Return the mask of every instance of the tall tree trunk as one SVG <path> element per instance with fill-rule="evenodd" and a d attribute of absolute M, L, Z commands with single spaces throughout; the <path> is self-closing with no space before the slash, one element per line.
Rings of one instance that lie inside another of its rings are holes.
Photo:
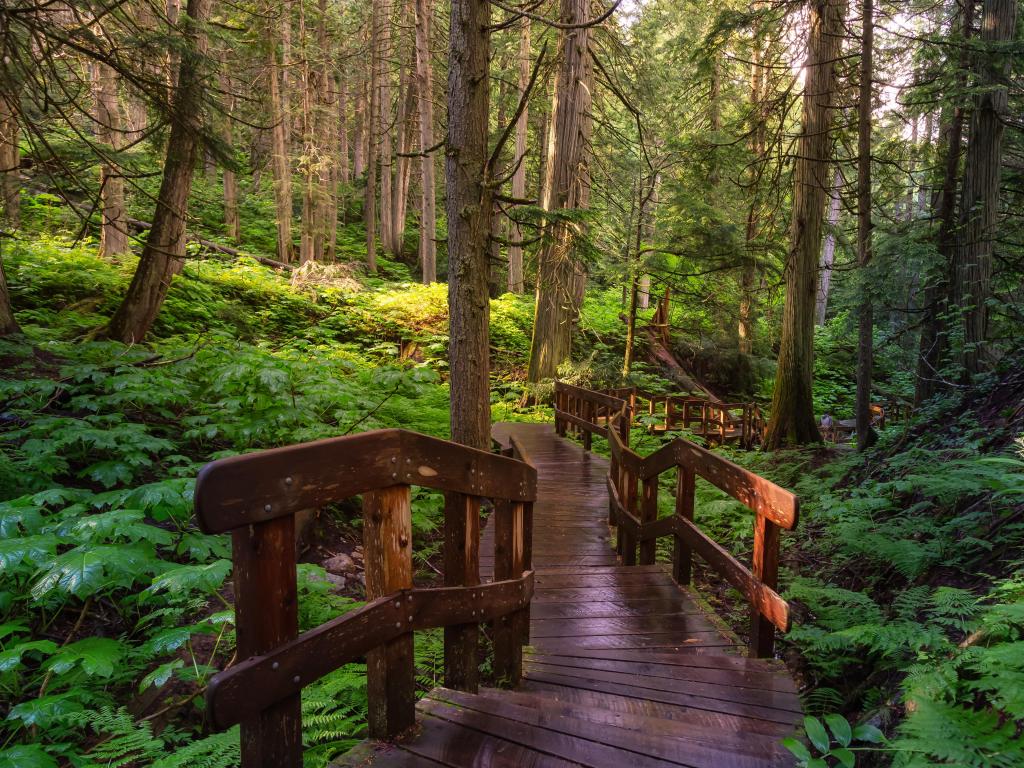
<path fill-rule="evenodd" d="M 385 65 L 390 62 L 392 51 L 390 0 L 378 0 L 380 7 L 379 43 L 381 68 L 378 74 L 378 122 L 375 128 L 379 136 L 379 232 L 382 246 L 385 252 L 396 255 L 393 226 L 393 197 L 394 145 L 392 132 L 395 128 L 392 117 L 392 95 L 390 66 Z"/>
<path fill-rule="evenodd" d="M 383 16 L 381 0 L 372 0 L 371 9 L 371 28 L 370 37 L 371 59 L 369 86 L 369 110 L 364 125 L 367 147 L 366 155 L 367 169 L 364 203 L 364 221 L 366 229 L 367 265 L 370 273 L 376 273 L 377 269 L 376 259 L 377 179 L 377 146 L 376 127 L 380 106 L 379 81 L 382 67 L 381 26 L 388 22 Z"/>
<path fill-rule="evenodd" d="M 485 182 L 485 169 L 488 157 L 490 0 L 451 0 L 448 90 L 448 128 L 446 166 L 449 275 L 451 431 L 452 440 L 484 450 L 490 446 L 488 257 L 487 244 L 493 194 Z"/>
<path fill-rule="evenodd" d="M 239 204 L 239 185 L 235 170 L 229 166 L 224 166 L 222 173 L 222 180 L 225 228 L 227 236 L 237 245 L 241 239 Z M 225 112 L 221 120 L 221 137 L 229 152 L 233 152 L 234 140 L 232 123 L 236 102 L 233 82 L 227 68 L 226 59 L 222 56 L 221 62 L 220 85 L 225 101 Z"/>
<path fill-rule="evenodd" d="M 751 354 L 753 350 L 757 265 L 756 251 L 761 233 L 761 196 L 759 184 L 766 158 L 767 129 L 766 100 L 766 71 L 763 65 L 762 36 L 761 26 L 757 22 L 753 32 L 750 80 L 750 92 L 752 121 L 749 146 L 753 161 L 750 171 L 750 201 L 746 217 L 745 245 L 741 267 L 740 286 L 740 296 L 737 327 L 738 351 L 742 354 Z M 759 10 L 760 2 L 754 4 L 754 9 Z"/>
<path fill-rule="evenodd" d="M 546 170 L 542 205 L 545 211 L 555 212 L 582 207 L 589 186 L 588 159 L 591 128 L 591 90 L 588 83 L 591 69 L 588 49 L 589 27 L 563 29 L 560 38 L 560 64 L 554 91 L 549 142 L 550 157 Z M 528 375 L 530 383 L 553 378 L 558 368 L 570 355 L 572 326 L 575 317 L 577 278 L 573 252 L 580 225 L 555 220 L 548 223 L 551 232 L 539 255 L 535 314 Z M 577 25 L 586 18 L 589 4 L 586 0 L 561 0 L 560 21 L 566 25 Z"/>
<path fill-rule="evenodd" d="M 125 297 L 109 324 L 108 332 L 111 337 L 126 343 L 140 343 L 148 333 L 164 301 L 173 276 L 179 269 L 184 256 L 184 240 L 188 199 L 200 143 L 202 104 L 205 85 L 202 70 L 207 47 L 204 26 L 209 16 L 211 0 L 188 0 L 186 12 L 190 22 L 186 33 L 187 48 L 182 52 L 171 114 L 171 126 L 162 180 L 151 229 L 137 268 Z"/>
<path fill-rule="evenodd" d="M 437 280 L 436 258 L 436 196 L 435 161 L 433 153 L 426 151 L 434 146 L 433 82 L 430 49 L 432 18 L 432 0 L 415 0 L 416 18 L 416 70 L 419 126 L 419 139 L 421 175 L 420 228 L 419 257 L 423 283 L 429 284 Z"/>
<path fill-rule="evenodd" d="M 981 371 L 985 357 L 988 319 L 987 302 L 991 295 L 991 271 L 994 240 L 998 222 L 1003 133 L 1008 113 L 1008 94 L 1006 85 L 1011 54 L 993 47 L 1012 40 L 1016 31 L 1017 0 L 984 0 L 981 37 L 989 48 L 977 61 L 980 89 L 974 101 L 964 173 L 953 281 L 953 304 L 962 311 L 964 336 L 961 358 L 965 374 L 970 375 Z"/>
<path fill-rule="evenodd" d="M 277 235 L 277 256 L 280 261 L 289 262 L 292 256 L 292 197 L 290 156 L 289 152 L 291 125 L 288 90 L 285 86 L 285 67 L 289 63 L 281 60 L 282 41 L 278 29 L 290 29 L 291 2 L 267 5 L 267 25 L 264 33 L 267 50 L 267 76 L 272 126 L 271 133 L 271 152 Z M 283 23 L 273 15 L 276 8 L 280 8 L 284 14 Z"/>
<path fill-rule="evenodd" d="M 361 178 L 366 171 L 366 136 L 367 114 L 369 102 L 367 95 L 367 79 L 364 69 L 360 68 L 356 82 L 355 103 L 353 121 L 353 145 L 352 149 L 353 167 L 353 177 L 357 180 Z M 372 63 L 373 57 L 372 48 L 371 47 L 370 57 Z"/>
<path fill-rule="evenodd" d="M 872 258 L 872 201 L 871 178 L 873 75 L 874 33 L 874 0 L 862 0 L 862 47 L 860 69 L 858 117 L 858 264 L 860 272 L 860 303 L 858 317 L 859 328 L 856 401 L 856 429 L 858 450 L 864 451 L 872 442 L 871 399 L 873 356 L 873 290 L 867 270 Z M 913 204 L 912 197 L 908 204 L 912 214 Z"/>
<path fill-rule="evenodd" d="M 524 108 L 518 118 L 515 131 L 515 167 L 512 180 L 512 197 L 518 200 L 526 199 L 526 159 L 528 136 L 528 108 Z M 518 62 L 518 96 L 521 101 L 528 87 L 531 68 L 531 20 L 525 16 L 520 21 L 520 42 Z M 513 293 L 522 294 L 525 290 L 525 279 L 522 246 L 514 244 L 508 247 L 508 290 Z M 523 232 L 521 225 L 513 220 L 511 232 L 512 243 L 522 242 Z"/>
<path fill-rule="evenodd" d="M 822 248 L 815 313 L 815 324 L 821 326 L 825 325 L 837 240 L 835 231 L 838 225 L 841 208 L 841 193 L 843 181 L 841 170 L 837 167 L 835 173 L 833 186 L 830 195 L 829 207 L 827 219 L 829 226 L 825 236 Z"/>
<path fill-rule="evenodd" d="M 118 152 L 124 144 L 124 123 L 118 96 L 118 76 L 112 68 L 96 60 L 90 64 L 95 105 L 96 138 L 105 146 L 104 151 L 108 156 L 100 166 L 100 190 L 102 213 L 100 253 L 107 256 L 121 255 L 129 251 L 127 224 L 125 220 L 125 184 L 115 157 L 110 157 Z"/>
<path fill-rule="evenodd" d="M 411 159 L 409 155 L 413 141 L 413 120 L 416 110 L 415 78 L 413 71 L 415 64 L 415 48 L 411 60 L 407 63 L 403 62 L 400 66 L 398 115 L 395 126 L 395 130 L 398 149 L 394 163 L 395 167 L 394 177 L 391 228 L 394 252 L 398 257 L 403 254 L 410 177 Z"/>
<path fill-rule="evenodd" d="M 0 93 L 0 211 L 3 223 L 11 229 L 18 229 L 20 225 L 20 167 L 19 128 L 17 120 L 16 96 Z"/>
<path fill-rule="evenodd" d="M 845 3 L 841 0 L 809 0 L 809 32 L 802 123 L 795 164 L 793 208 L 786 268 L 787 285 L 771 419 L 766 432 L 765 446 L 770 449 L 819 441 L 820 437 L 815 417 L 812 391 L 814 316 L 822 222 L 829 183 L 828 175 L 831 146 L 832 103 L 835 90 L 835 64 L 840 54 Z"/>
<path fill-rule="evenodd" d="M 963 131 L 966 112 L 961 102 L 954 107 L 944 138 L 945 160 L 942 185 L 938 193 L 936 246 L 940 257 L 939 272 L 930 278 L 925 290 L 914 403 L 919 405 L 932 397 L 937 390 L 938 372 L 947 348 L 947 332 L 944 319 L 948 305 L 952 268 L 956 246 L 957 190 L 962 154 Z M 962 5 L 960 27 L 965 44 L 972 36 L 976 1 L 968 0 Z M 966 44 L 961 47 L 956 82 L 958 91 L 965 87 L 970 59 L 970 50 Z"/>

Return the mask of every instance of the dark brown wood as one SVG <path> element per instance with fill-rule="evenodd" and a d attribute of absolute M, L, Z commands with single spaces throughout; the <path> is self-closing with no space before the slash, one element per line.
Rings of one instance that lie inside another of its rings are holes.
<path fill-rule="evenodd" d="M 267 652 L 242 661 L 214 677 L 208 690 L 207 703 L 213 724 L 218 728 L 226 728 L 298 693 L 302 688 L 341 666 L 360 659 L 369 651 L 413 631 L 442 627 L 449 624 L 491 620 L 524 610 L 533 592 L 533 573 L 527 572 L 522 578 L 463 587 L 405 590 L 378 599 L 305 633 Z"/>
<path fill-rule="evenodd" d="M 675 517 L 676 532 L 697 553 L 746 596 L 755 610 L 783 632 L 789 630 L 789 605 L 774 590 L 763 583 L 750 571 L 721 546 L 709 538 L 691 522 L 681 517 Z"/>
<path fill-rule="evenodd" d="M 536 496 L 536 471 L 518 461 L 439 439 L 402 430 L 380 430 L 231 457 L 208 464 L 200 472 L 196 487 L 196 512 L 201 528 L 208 533 L 217 533 L 345 499 L 369 491 L 401 483 L 485 497 L 527 501 Z"/>
<path fill-rule="evenodd" d="M 519 579 L 524 571 L 524 503 L 504 502 L 496 506 L 492 521 L 495 528 L 494 559 L 494 578 L 498 580 Z M 495 676 L 514 685 L 518 683 L 522 672 L 522 632 L 529 620 L 520 612 L 504 615 L 496 619 L 493 627 L 494 667 Z"/>
<path fill-rule="evenodd" d="M 752 559 L 752 575 L 767 587 L 774 590 L 777 586 L 779 558 L 779 527 L 762 516 L 756 515 L 754 525 L 754 541 Z M 770 658 L 774 652 L 774 641 L 775 627 L 757 608 L 751 608 L 751 626 L 750 655 L 761 658 Z"/>
<path fill-rule="evenodd" d="M 412 588 L 412 536 L 410 487 L 402 485 L 365 494 L 363 501 L 363 535 L 365 558 L 366 596 L 371 600 Z M 413 653 L 413 637 L 411 629 L 367 652 L 368 730 L 372 738 L 396 738 L 415 724 L 415 673 Z"/>
<path fill-rule="evenodd" d="M 289 516 L 235 530 L 232 537 L 237 643 L 237 656 L 242 662 L 293 640 L 298 632 L 294 518 Z M 297 692 L 275 700 L 273 705 L 251 711 L 244 719 L 234 720 L 241 723 L 241 768 L 262 768 L 270 765 L 285 768 L 300 768 L 302 760 L 300 697 Z"/>
<path fill-rule="evenodd" d="M 693 523 L 694 517 L 695 489 L 695 474 L 691 468 L 685 467 L 679 467 L 677 473 L 675 515 Z M 673 540 L 673 577 L 680 585 L 687 585 L 691 582 L 692 574 L 692 549 L 682 537 L 675 536 Z"/>
<path fill-rule="evenodd" d="M 479 497 L 456 493 L 447 493 L 445 507 L 444 580 L 446 586 L 474 586 L 479 584 Z M 457 625 L 445 626 L 444 634 L 445 685 L 450 688 L 475 692 L 478 686 L 478 647 L 479 631 L 476 622 Z"/>
<path fill-rule="evenodd" d="M 658 518 L 658 489 L 659 483 L 657 475 L 644 480 L 642 484 L 643 491 L 639 517 L 641 522 L 647 524 L 653 524 Z M 639 565 L 645 565 L 654 564 L 655 560 L 657 540 L 653 539 L 647 539 L 641 535 L 639 549 Z"/>

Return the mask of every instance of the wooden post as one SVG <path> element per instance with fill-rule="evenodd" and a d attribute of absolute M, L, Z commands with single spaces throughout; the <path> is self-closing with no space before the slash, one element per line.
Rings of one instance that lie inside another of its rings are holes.
<path fill-rule="evenodd" d="M 631 406 L 624 411 L 619 423 L 620 435 L 624 448 L 628 448 L 630 441 L 630 432 L 632 424 L 632 416 L 635 411 L 635 396 L 634 398 L 634 406 Z"/>
<path fill-rule="evenodd" d="M 411 504 L 409 486 L 400 485 L 364 494 L 363 501 L 366 596 L 369 601 L 413 587 Z M 411 631 L 367 653 L 368 726 L 370 738 L 395 738 L 415 724 L 415 681 L 413 633 Z"/>
<path fill-rule="evenodd" d="M 629 532 L 625 530 L 625 525 L 619 524 L 617 542 L 623 565 L 636 565 L 636 554 L 637 543 L 634 536 Z M 625 487 L 621 500 L 624 508 L 635 517 L 637 512 L 637 479 L 629 469 L 624 469 Z"/>
<path fill-rule="evenodd" d="M 755 515 L 752 566 L 752 575 L 772 590 L 777 589 L 780 540 L 780 527 L 766 519 L 762 514 Z M 751 657 L 762 658 L 771 658 L 774 653 L 774 625 L 764 617 L 756 607 L 752 607 L 751 635 L 749 652 Z"/>
<path fill-rule="evenodd" d="M 582 418 L 589 423 L 594 423 L 595 419 L 594 415 L 595 409 L 592 401 L 587 400 L 583 401 Z M 588 429 L 583 429 L 583 446 L 586 451 L 590 451 L 592 447 L 592 432 Z"/>
<path fill-rule="evenodd" d="M 444 586 L 475 586 L 479 584 L 479 497 L 447 492 L 445 509 Z M 450 688 L 475 693 L 478 687 L 478 645 L 479 631 L 477 623 L 444 627 L 445 686 Z"/>
<path fill-rule="evenodd" d="M 656 522 L 658 515 L 658 491 L 659 479 L 657 475 L 643 480 L 643 493 L 640 511 L 640 518 L 643 523 Z M 644 540 L 639 543 L 639 565 L 651 565 L 655 563 L 656 555 L 657 539 Z"/>
<path fill-rule="evenodd" d="M 609 475 L 617 492 L 621 484 L 619 458 L 619 454 L 614 448 L 611 452 Z M 608 522 L 609 526 L 616 526 L 618 522 L 615 505 L 610 493 L 609 495 Z"/>
<path fill-rule="evenodd" d="M 709 421 L 709 404 L 705 401 L 702 405 L 702 435 L 706 441 L 708 437 Z"/>
<path fill-rule="evenodd" d="M 294 516 L 289 515 L 232 530 L 232 545 L 237 635 L 237 656 L 240 661 L 269 651 L 298 636 Z M 241 768 L 263 768 L 268 765 L 286 768 L 302 768 L 302 756 L 300 696 L 295 694 L 262 711 L 257 717 L 241 723 Z"/>
<path fill-rule="evenodd" d="M 522 571 L 528 571 L 533 570 L 532 555 L 533 529 L 533 502 L 524 502 L 522 506 L 522 526 L 523 546 Z M 522 611 L 518 612 L 518 631 L 521 646 L 529 644 L 530 632 L 530 605 L 528 604 Z"/>
<path fill-rule="evenodd" d="M 676 515 L 690 521 L 694 521 L 695 483 L 695 474 L 692 468 L 679 466 L 677 472 L 676 495 Z M 673 576 L 676 582 L 681 585 L 689 585 L 692 577 L 692 548 L 679 537 L 675 535 L 673 553 Z"/>
<path fill-rule="evenodd" d="M 510 501 L 495 501 L 493 521 L 495 527 L 494 550 L 494 580 L 498 581 L 520 578 L 524 570 L 524 503 Z M 521 611 L 498 618 L 493 624 L 494 672 L 496 677 L 515 685 L 520 681 L 522 666 L 521 618 Z"/>

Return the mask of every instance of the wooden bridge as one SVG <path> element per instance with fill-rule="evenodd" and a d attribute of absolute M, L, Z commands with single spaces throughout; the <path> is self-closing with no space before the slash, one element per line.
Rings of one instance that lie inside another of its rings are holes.
<path fill-rule="evenodd" d="M 628 448 L 629 403 L 603 393 L 573 394 L 588 405 L 590 420 L 558 408 L 555 424 L 497 424 L 493 431 L 502 456 L 399 430 L 374 432 L 229 458 L 205 467 L 196 490 L 197 515 L 207 532 L 232 531 L 239 662 L 214 678 L 207 697 L 211 722 L 222 728 L 241 722 L 242 767 L 298 768 L 302 762 L 299 696 L 302 687 L 347 662 L 366 658 L 370 739 L 345 756 L 337 766 L 699 766 L 708 768 L 793 765 L 778 740 L 794 732 L 802 712 L 794 685 L 781 663 L 772 659 L 774 631 L 788 629 L 789 608 L 776 592 L 779 531 L 797 524 L 797 500 L 792 494 L 691 443 L 677 439 L 644 459 Z M 297 632 L 294 513 L 363 494 L 367 605 L 301 635 Z M 693 501 L 697 477 L 712 483 L 746 504 L 754 513 L 754 551 L 750 569 L 700 531 Z M 440 489 L 446 493 L 443 588 L 413 587 L 410 484 Z M 689 585 L 693 555 L 700 556 L 744 594 L 751 606 L 750 657 L 740 655 L 740 641 L 713 616 Z M 415 704 L 413 631 L 444 626 L 445 684 Z M 480 686 L 481 634 L 491 640 L 493 678 L 507 687 Z M 594 434 L 609 440 L 610 461 L 587 451 Z M 657 564 L 658 542 L 668 538 L 672 564 Z M 660 516 L 658 499 L 674 497 L 670 515 Z M 481 501 L 493 506 L 481 535 Z M 584 446 L 562 436 L 570 431 L 583 438 Z"/>

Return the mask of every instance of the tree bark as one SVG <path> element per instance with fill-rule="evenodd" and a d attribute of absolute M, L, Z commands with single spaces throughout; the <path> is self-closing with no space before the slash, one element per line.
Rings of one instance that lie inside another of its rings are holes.
<path fill-rule="evenodd" d="M 449 274 L 451 432 L 452 440 L 487 451 L 490 444 L 488 260 L 487 245 L 493 194 L 486 183 L 485 170 L 488 156 L 490 0 L 451 0 L 447 107 L 449 115 L 446 164 Z"/>
<path fill-rule="evenodd" d="M 110 321 L 108 335 L 127 344 L 141 342 L 149 332 L 166 296 L 173 276 L 180 268 L 184 255 L 187 204 L 200 143 L 202 104 L 205 85 L 202 70 L 207 47 L 204 26 L 209 16 L 211 0 L 188 0 L 186 12 L 189 20 L 186 35 L 187 48 L 182 52 L 171 114 L 171 126 L 162 180 L 150 233 L 126 296 Z"/>
<path fill-rule="evenodd" d="M 237 245 L 241 242 L 239 203 L 240 194 L 237 176 L 233 168 L 225 166 L 222 171 L 222 184 L 225 228 L 227 236 Z M 225 112 L 221 120 L 221 137 L 229 151 L 233 150 L 234 142 L 232 122 L 236 101 L 233 82 L 228 67 L 226 58 L 222 54 L 221 61 L 220 85 L 225 101 Z"/>
<path fill-rule="evenodd" d="M 291 120 L 289 106 L 288 89 L 284 87 L 286 61 L 282 63 L 280 49 L 282 43 L 278 28 L 290 28 L 291 2 L 267 5 L 267 24 L 264 32 L 267 49 L 267 74 L 269 103 L 272 123 L 271 134 L 272 168 L 277 230 L 277 255 L 279 260 L 286 263 L 292 260 L 292 195 L 290 157 L 289 153 Z M 273 14 L 275 8 L 282 8 L 284 16 L 283 24 Z"/>
<path fill-rule="evenodd" d="M 591 90 L 589 83 L 591 68 L 588 49 L 590 29 L 583 27 L 562 29 L 559 46 L 560 64 L 554 91 L 549 142 L 550 157 L 546 170 L 542 205 L 545 211 L 558 212 L 583 207 L 589 185 L 588 157 L 591 128 Z M 548 223 L 549 235 L 539 254 L 535 313 L 528 380 L 534 383 L 555 377 L 559 365 L 569 358 L 576 303 L 577 273 L 572 252 L 582 224 L 555 220 Z M 589 4 L 586 0 L 561 0 L 560 21 L 566 25 L 578 24 L 586 18 Z"/>
<path fill-rule="evenodd" d="M 753 350 L 756 276 L 757 270 L 756 250 L 761 233 L 761 206 L 759 183 L 765 161 L 767 139 L 766 92 L 766 71 L 763 65 L 762 38 L 761 24 L 756 24 L 753 33 L 750 84 L 752 123 L 750 133 L 749 146 L 753 161 L 750 171 L 750 201 L 747 213 L 745 235 L 745 244 L 740 277 L 740 297 L 737 330 L 738 351 L 742 354 L 751 354 Z M 754 3 L 754 9 L 759 10 L 760 3 Z"/>
<path fill-rule="evenodd" d="M 413 46 L 411 61 L 402 64 L 399 82 L 399 105 L 395 129 L 398 149 L 394 163 L 395 169 L 394 177 L 391 227 L 394 253 L 398 256 L 403 255 L 410 179 L 411 160 L 409 156 L 414 138 L 414 130 L 413 119 L 416 112 L 417 99 L 416 94 L 416 79 L 413 71 L 415 67 L 415 46 Z"/>
<path fill-rule="evenodd" d="M 915 391 L 915 404 L 919 405 L 932 397 L 938 389 L 938 372 L 947 347 L 947 333 L 944 317 L 948 308 L 951 269 L 956 246 L 957 190 L 962 154 L 963 131 L 966 112 L 962 103 L 954 106 L 945 136 L 945 161 L 942 185 L 938 193 L 937 206 L 938 228 L 935 239 L 941 263 L 937 274 L 933 275 L 925 288 L 924 305 Z M 958 90 L 965 87 L 970 59 L 969 49 L 966 44 L 972 35 L 976 0 L 967 0 L 962 7 L 960 27 L 964 44 L 961 49 L 956 80 Z"/>
<path fill-rule="evenodd" d="M 841 0 L 809 0 L 809 28 L 802 124 L 794 170 L 793 208 L 786 268 L 787 285 L 771 419 L 766 432 L 765 447 L 771 449 L 820 441 L 812 394 L 814 319 L 822 223 L 829 182 L 828 174 L 831 145 L 832 102 L 836 86 L 835 63 L 840 54 L 845 3 Z"/>
<path fill-rule="evenodd" d="M 437 279 L 436 260 L 436 188 L 434 155 L 426 151 L 434 146 L 433 83 L 430 49 L 432 18 L 432 0 L 415 0 L 416 22 L 416 69 L 419 129 L 419 141 L 421 173 L 420 226 L 419 257 L 423 284 L 434 283 Z"/>
<path fill-rule="evenodd" d="M 4 223 L 12 230 L 20 228 L 20 165 L 19 128 L 17 120 L 16 96 L 0 93 L 0 212 Z"/>
<path fill-rule="evenodd" d="M 841 193 L 843 181 L 841 171 L 838 167 L 835 172 L 835 179 L 830 195 L 829 208 L 827 220 L 829 225 L 823 243 L 815 311 L 815 325 L 825 326 L 832 273 L 834 264 L 837 241 L 835 230 L 838 225 L 841 209 Z"/>
<path fill-rule="evenodd" d="M 964 337 L 961 359 L 965 374 L 969 376 L 982 370 L 985 357 L 988 319 L 987 302 L 991 295 L 991 273 L 994 242 L 999 216 L 999 206 L 1003 135 L 1008 113 L 1008 93 L 1006 85 L 1011 54 L 993 47 L 1012 40 L 1016 31 L 1017 0 L 984 0 L 981 37 L 989 48 L 977 61 L 980 90 L 974 101 L 964 172 L 953 280 L 953 305 L 962 313 Z"/>
<path fill-rule="evenodd" d="M 378 81 L 378 122 L 375 128 L 379 136 L 379 233 L 382 246 L 385 252 L 396 255 L 393 225 L 393 195 L 394 145 L 392 134 L 394 127 L 392 115 L 392 96 L 390 67 L 384 66 L 390 61 L 392 44 L 391 35 L 390 0 L 375 0 L 379 5 L 378 43 L 380 68 L 377 73 Z"/>
<path fill-rule="evenodd" d="M 528 107 L 525 107 L 520 114 L 516 124 L 514 161 L 515 165 L 512 181 L 512 197 L 518 200 L 526 198 L 526 159 L 528 136 Z M 520 42 L 518 62 L 518 96 L 521 101 L 528 86 L 531 70 L 531 20 L 525 16 L 520 21 Z M 522 294 L 525 290 L 525 281 L 523 257 L 523 248 L 519 245 L 510 245 L 508 249 L 508 290 L 513 293 Z M 513 243 L 523 242 L 523 231 L 521 225 L 513 220 L 511 232 L 511 239 Z"/>
<path fill-rule="evenodd" d="M 105 157 L 100 166 L 100 193 L 102 213 L 100 244 L 100 254 L 107 256 L 116 256 L 129 252 L 128 232 L 125 220 L 125 184 L 115 158 L 110 156 L 116 154 L 124 144 L 124 123 L 118 96 L 118 76 L 112 68 L 99 61 L 95 61 L 90 64 L 95 105 L 96 138 L 103 144 Z"/>
<path fill-rule="evenodd" d="M 367 163 L 364 205 L 364 221 L 366 229 L 367 265 L 370 273 L 376 273 L 377 191 L 377 148 L 376 127 L 380 105 L 379 79 L 382 65 L 381 26 L 387 23 L 382 17 L 381 0 L 372 0 L 371 9 L 371 26 L 370 37 L 371 59 L 369 86 L 369 112 L 364 123 L 364 129 L 367 143 L 366 158 Z"/>
<path fill-rule="evenodd" d="M 862 44 L 860 74 L 858 116 L 858 264 L 860 272 L 860 303 L 858 315 L 858 352 L 855 418 L 856 417 L 857 450 L 864 451 L 872 442 L 871 396 L 873 357 L 873 289 L 867 269 L 872 259 L 872 199 L 871 180 L 872 124 L 874 32 L 874 0 L 862 0 Z M 913 202 L 911 197 L 910 204 L 911 214 Z"/>

